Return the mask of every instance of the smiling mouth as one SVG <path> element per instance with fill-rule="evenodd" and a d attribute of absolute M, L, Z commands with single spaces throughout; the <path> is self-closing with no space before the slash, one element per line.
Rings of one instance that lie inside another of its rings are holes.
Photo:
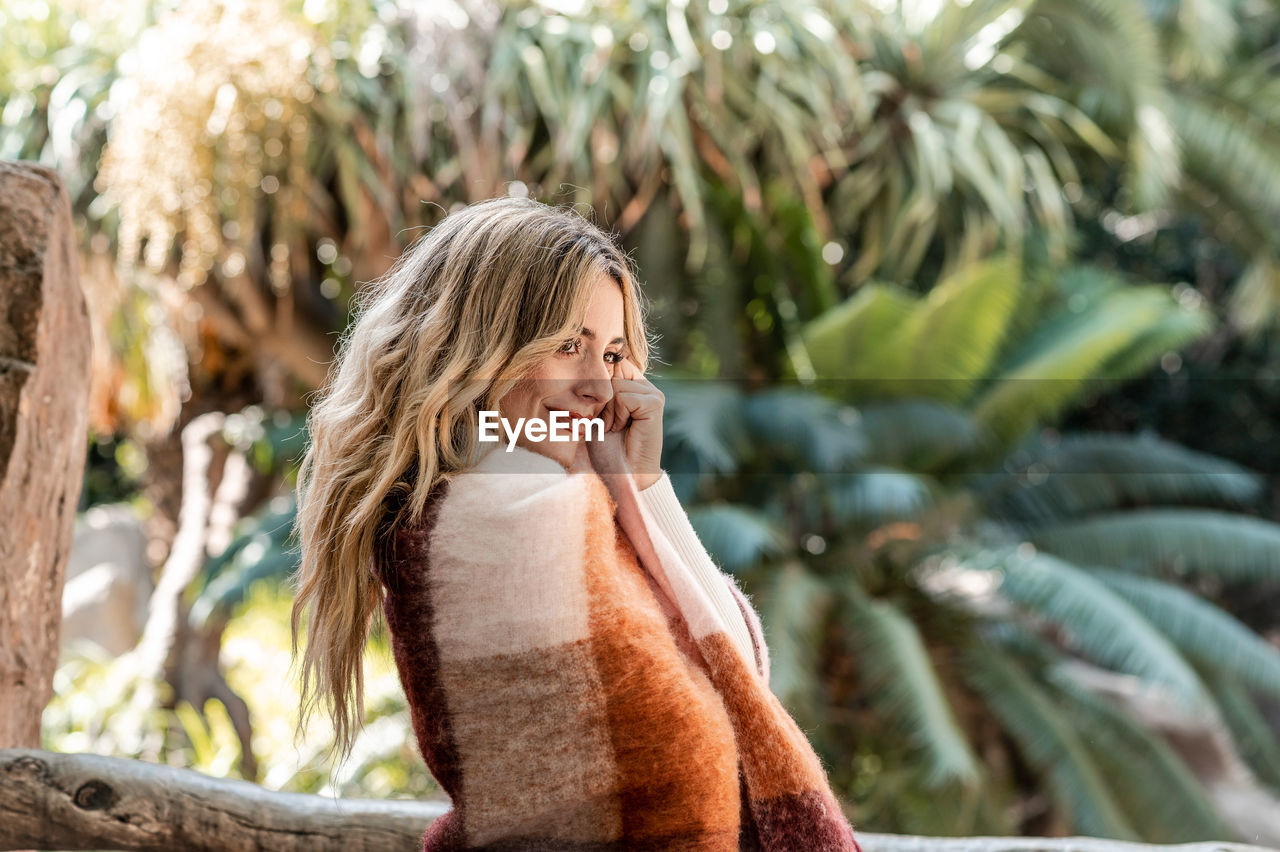
<path fill-rule="evenodd" d="M 546 409 L 553 414 L 557 411 L 562 411 L 569 415 L 570 419 L 580 419 L 587 420 L 594 419 L 594 416 L 589 414 L 582 414 L 569 410 L 562 410 Z"/>

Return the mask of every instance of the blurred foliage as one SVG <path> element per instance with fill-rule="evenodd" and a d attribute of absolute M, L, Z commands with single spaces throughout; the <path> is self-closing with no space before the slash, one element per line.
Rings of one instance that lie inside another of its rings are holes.
<path fill-rule="evenodd" d="M 103 4 L 25 0 L 5 7 L 6 44 L 0 57 L 0 156 L 40 159 L 67 177 L 86 243 L 101 234 L 122 268 L 121 287 L 142 293 L 132 313 L 171 324 L 198 363 L 206 349 L 175 326 L 196 321 L 225 347 L 302 334 L 318 354 L 316 336 L 340 328 L 357 283 L 383 271 L 415 228 L 433 223 L 451 205 L 507 191 L 589 205 L 629 235 L 652 213 L 671 217 L 685 260 L 674 269 L 668 311 L 687 302 L 751 306 L 751 322 L 790 337 L 788 325 L 817 315 L 873 277 L 917 287 L 998 248 L 1036 239 L 1058 263 L 1068 258 L 1077 218 L 1096 219 L 1123 238 L 1158 228 L 1180 211 L 1194 216 L 1247 261 L 1231 301 L 1234 322 L 1259 329 L 1274 310 L 1278 163 L 1272 155 L 1277 90 L 1268 77 L 1280 16 L 1272 4 L 1082 0 L 978 0 L 968 3 L 623 3 L 453 2 L 423 6 L 319 0 L 277 2 L 124 0 Z M 112 340 L 125 374 L 165 366 L 115 412 L 125 427 L 140 419 L 163 433 L 182 395 L 183 372 L 158 353 L 128 357 L 147 335 Z M 731 352 L 743 343 L 719 311 L 698 309 L 668 360 L 752 369 L 754 361 Z M 324 378 L 294 346 L 269 351 L 305 387 Z M 741 257 L 741 238 L 752 231 L 777 261 Z"/>
<path fill-rule="evenodd" d="M 108 440 L 101 437 L 89 436 L 83 484 L 80 493 L 78 511 L 83 511 L 93 505 L 122 502 L 136 493 L 141 468 L 145 465 L 145 458 L 135 443 L 127 439 L 119 441 Z"/>
<path fill-rule="evenodd" d="M 267 581 L 248 584 L 223 639 L 222 658 L 231 687 L 248 702 L 255 726 L 252 744 L 259 767 L 259 782 L 269 789 L 354 797 L 411 798 L 443 797 L 416 750 L 404 697 L 384 632 L 375 632 L 365 659 L 366 728 L 352 756 L 342 766 L 331 766 L 325 757 L 333 736 L 321 719 L 294 738 L 299 693 L 290 668 L 289 611 L 293 598 L 276 577 Z M 56 751 L 101 753 L 150 759 L 189 767 L 219 777 L 240 777 L 240 744 L 225 707 L 214 699 L 198 710 L 183 702 L 173 711 L 155 710 L 147 719 L 129 711 L 133 673 L 123 668 L 128 658 L 109 658 L 89 643 L 65 653 L 55 676 L 55 696 L 43 713 L 42 747 Z"/>
<path fill-rule="evenodd" d="M 805 725 L 860 818 L 884 830 L 931 834 L 1005 834 L 1027 829 L 1010 820 L 1014 760 L 1033 770 L 1072 832 L 1160 842 L 1229 837 L 1200 783 L 1169 746 L 1072 679 L 1070 660 L 1133 676 L 1198 718 L 1216 719 L 1233 732 L 1259 778 L 1275 779 L 1276 734 L 1262 722 L 1255 695 L 1280 698 L 1280 652 L 1213 602 L 1223 588 L 1257 589 L 1274 580 L 1280 557 L 1280 526 L 1245 513 L 1263 496 L 1263 477 L 1236 464 L 1148 436 L 1059 432 L 1048 427 L 1090 389 L 1123 381 L 1210 330 L 1203 306 L 1166 287 L 1135 287 L 1093 268 L 1075 268 L 1034 283 L 1006 258 L 994 258 L 937 283 L 922 299 L 876 284 L 805 329 L 824 393 L 783 386 L 747 393 L 725 383 L 669 380 L 665 463 L 704 543 L 722 566 L 741 575 L 761 609 L 774 658 L 772 687 Z M 1231 698 L 1205 684 L 1201 670 L 1231 679 Z M 992 764 L 990 755 L 1012 747 L 1014 754 Z M 1068 365 L 1063 373 L 1027 364 Z"/>

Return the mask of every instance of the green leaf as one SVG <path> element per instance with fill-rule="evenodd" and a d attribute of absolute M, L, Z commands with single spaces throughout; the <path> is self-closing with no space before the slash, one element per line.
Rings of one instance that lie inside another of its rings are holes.
<path fill-rule="evenodd" d="M 784 532 L 764 513 L 744 506 L 728 505 L 704 505 L 690 508 L 687 513 L 691 524 L 708 552 L 722 568 L 732 573 L 741 571 L 757 563 L 762 559 L 781 555 L 787 548 L 787 540 Z"/>
<path fill-rule="evenodd" d="M 1111 292 L 1077 314 L 1068 310 L 1046 323 L 1003 362 L 998 379 L 980 396 L 972 410 L 979 423 L 1008 442 L 1022 436 L 1034 423 L 1049 421 L 1090 390 L 1097 390 L 1107 379 L 1115 379 L 1104 372 L 1111 360 L 1129 350 L 1146 332 L 1161 323 L 1171 311 L 1179 310 L 1168 294 L 1130 288 Z"/>
<path fill-rule="evenodd" d="M 972 394 L 975 382 L 986 376 L 1003 341 L 1020 292 L 1020 274 L 1014 260 L 1006 255 L 963 267 L 933 287 L 879 351 L 870 354 L 876 377 L 892 395 L 930 398 L 953 403 L 962 402 Z"/>
<path fill-rule="evenodd" d="M 966 411 L 931 400 L 900 400 L 867 404 L 859 407 L 859 426 L 868 443 L 867 460 L 917 471 L 933 470 L 953 459 L 975 452 L 984 444 L 980 427 Z"/>
<path fill-rule="evenodd" d="M 1163 687 L 1191 713 L 1208 705 L 1208 696 L 1194 670 L 1173 645 L 1141 612 L 1089 573 L 1061 559 L 1043 553 L 1021 554 L 1015 549 L 982 551 L 960 562 L 960 568 L 973 572 L 995 571 L 996 593 L 1064 631 L 1064 643 L 1071 649 L 1103 665 Z"/>
<path fill-rule="evenodd" d="M 1261 498 L 1265 485 L 1262 476 L 1226 459 L 1188 449 L 1179 444 L 1144 434 L 1074 433 L 1048 439 L 1038 435 L 1005 460 L 999 472 L 975 477 L 973 483 L 988 512 L 1014 522 L 1041 525 L 1088 513 L 1130 505 L 1207 502 L 1239 509 Z"/>
<path fill-rule="evenodd" d="M 848 605 L 850 643 L 866 674 L 866 691 L 885 717 L 896 721 L 923 753 L 928 765 L 925 785 L 934 788 L 954 782 L 967 786 L 977 785 L 981 776 L 979 763 L 956 718 L 921 636 L 910 619 L 890 602 L 869 599 L 853 580 L 845 580 L 838 588 Z"/>
<path fill-rule="evenodd" d="M 798 460 L 805 470 L 820 473 L 828 473 L 846 470 L 866 452 L 866 442 L 858 426 L 857 412 L 851 408 L 807 390 L 789 387 L 778 387 L 747 396 L 743 409 L 744 423 L 754 445 L 765 447 L 781 456 Z"/>
<path fill-rule="evenodd" d="M 1080 834 L 1137 841 L 1140 837 L 1115 803 L 1115 797 L 1105 781 L 1099 768 L 1070 722 L 1043 691 L 1003 652 L 991 645 L 969 647 L 964 653 L 964 673 L 1015 741 L 1026 760 L 1046 781 L 1054 803 L 1068 815 L 1072 830 Z"/>
<path fill-rule="evenodd" d="M 1124 779 L 1124 783 L 1113 785 L 1118 803 L 1146 842 L 1178 843 L 1196 840 L 1213 840 L 1231 836 L 1203 787 L 1189 768 L 1162 737 L 1141 726 L 1128 714 L 1074 680 L 1062 670 L 1050 670 L 1048 676 L 1065 702 L 1060 705 L 1100 769 L 1110 777 Z"/>
<path fill-rule="evenodd" d="M 1280 793 L 1280 746 L 1271 723 L 1264 717 L 1243 681 L 1232 675 L 1207 666 L 1203 671 L 1204 680 L 1216 697 L 1224 719 L 1229 727 L 1241 755 L 1261 780 Z"/>
<path fill-rule="evenodd" d="M 770 652 L 770 688 L 783 704 L 796 713 L 811 719 L 817 719 L 822 687 L 816 677 L 820 646 L 832 598 L 831 591 L 826 584 L 796 563 L 789 563 L 779 569 L 770 572 L 764 588 L 757 598 Z"/>
<path fill-rule="evenodd" d="M 1231 583 L 1280 578 L 1280 525 L 1261 519 L 1217 510 L 1174 507 L 1109 513 L 1035 530 L 1029 535 L 1036 545 L 1077 563 L 1110 566 L 1152 574 L 1163 569 L 1179 574 L 1201 574 L 1217 576 Z"/>
<path fill-rule="evenodd" d="M 910 314 L 916 302 L 911 296 L 887 285 L 871 283 L 864 286 L 852 297 L 808 323 L 803 331 L 803 338 L 815 370 L 821 379 L 842 379 L 875 378 L 867 370 L 868 360 L 891 344 L 897 330 Z"/>
<path fill-rule="evenodd" d="M 942 490 L 926 477 L 885 467 L 867 466 L 853 473 L 825 475 L 819 478 L 834 520 L 838 525 L 854 521 L 867 525 L 875 525 L 894 520 L 917 518 L 935 503 L 935 491 Z"/>
<path fill-rule="evenodd" d="M 1191 592 L 1157 579 L 1139 576 L 1111 569 L 1093 568 L 1088 572 L 1127 600 L 1149 621 L 1186 653 L 1217 669 L 1229 672 L 1255 689 L 1280 697 L 1280 652 L 1229 613 Z"/>
<path fill-rule="evenodd" d="M 1149 371 L 1165 354 L 1180 350 L 1202 338 L 1214 329 L 1214 320 L 1208 308 L 1179 306 L 1168 311 L 1144 329 L 1129 346 L 1111 357 L 1104 366 L 1102 372 L 1112 380 L 1123 380 L 1140 376 Z M 1161 293 L 1163 288 L 1151 287 L 1152 293 Z"/>
<path fill-rule="evenodd" d="M 742 420 L 742 393 L 728 382 L 660 380 L 653 381 L 665 396 L 663 424 L 664 432 L 664 453 L 678 447 L 686 447 L 698 463 L 700 470 L 730 473 L 737 468 L 739 458 L 749 444 Z"/>

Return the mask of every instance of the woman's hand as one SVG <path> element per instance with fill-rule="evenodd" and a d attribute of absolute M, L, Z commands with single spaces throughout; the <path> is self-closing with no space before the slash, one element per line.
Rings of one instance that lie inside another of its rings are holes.
<path fill-rule="evenodd" d="M 607 431 L 623 431 L 626 460 L 639 490 L 643 490 L 661 479 L 662 418 L 665 396 L 643 376 L 643 372 L 627 357 L 615 364 L 613 383 L 614 397 L 606 406 L 602 415 Z"/>

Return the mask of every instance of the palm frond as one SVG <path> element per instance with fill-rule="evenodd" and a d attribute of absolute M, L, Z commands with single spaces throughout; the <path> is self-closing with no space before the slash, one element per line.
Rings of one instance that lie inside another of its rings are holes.
<path fill-rule="evenodd" d="M 996 572 L 996 593 L 1061 629 L 1066 647 L 1105 666 L 1137 676 L 1147 683 L 1166 688 L 1172 698 L 1193 712 L 1205 707 L 1209 698 L 1195 672 L 1170 641 L 1131 604 L 1085 570 L 1046 553 L 1021 553 L 1016 549 L 983 550 L 960 562 L 963 569 Z"/>
<path fill-rule="evenodd" d="M 1139 376 L 1150 370 L 1165 354 L 1183 349 L 1211 332 L 1215 324 L 1211 311 L 1207 307 L 1180 303 L 1166 312 L 1145 328 L 1129 346 L 1112 356 L 1104 366 L 1103 371 L 1110 380 L 1121 381 Z M 1152 287 L 1151 292 L 1158 294 L 1163 293 L 1162 288 Z"/>
<path fill-rule="evenodd" d="M 1059 704 L 1100 769 L 1110 777 L 1125 779 L 1123 783 L 1114 785 L 1118 803 L 1146 842 L 1171 843 L 1228 838 L 1231 834 L 1193 773 L 1163 738 L 1142 727 L 1128 714 L 1058 670 L 1050 670 L 1047 675 L 1065 701 Z"/>
<path fill-rule="evenodd" d="M 1275 790 L 1280 792 L 1280 746 L 1273 727 L 1262 714 L 1244 682 L 1231 674 L 1205 667 L 1202 673 L 1206 683 L 1216 698 L 1222 714 L 1242 757 L 1263 782 Z"/>
<path fill-rule="evenodd" d="M 780 387 L 753 394 L 746 398 L 742 412 L 745 427 L 754 445 L 782 458 L 795 460 L 803 470 L 824 473 L 846 470 L 866 453 L 866 442 L 859 425 L 856 410 L 828 398 L 800 388 Z"/>
<path fill-rule="evenodd" d="M 1273 325 L 1280 314 L 1280 300 L 1275 296 L 1280 290 L 1280 264 L 1266 249 L 1255 252 L 1238 279 L 1228 299 L 1228 311 L 1233 321 L 1245 334 L 1255 336 L 1265 329 Z"/>
<path fill-rule="evenodd" d="M 745 506 L 719 504 L 694 506 L 687 513 L 691 524 L 708 552 L 722 568 L 732 573 L 741 571 L 757 563 L 763 558 L 778 556 L 786 550 L 787 542 L 784 532 L 764 513 Z"/>
<path fill-rule="evenodd" d="M 941 66 L 948 65 L 958 72 L 967 69 L 971 71 L 984 66 L 977 60 L 993 56 L 1001 40 L 1011 38 L 1011 34 L 1025 18 L 1025 14 L 1034 4 L 1034 0 L 988 0 L 976 3 L 945 5 L 929 14 L 917 14 L 917 21 L 902 21 L 906 33 L 919 33 L 922 46 L 927 52 L 925 61 Z M 923 12 L 930 7 L 919 6 L 917 12 Z"/>
<path fill-rule="evenodd" d="M 1280 121 L 1273 115 L 1268 123 L 1255 112 L 1254 104 L 1276 94 L 1273 90 L 1250 91 L 1244 98 L 1237 97 L 1240 93 L 1227 87 L 1206 87 L 1182 92 L 1171 113 L 1188 159 L 1188 167 L 1199 181 L 1228 191 L 1227 196 L 1273 215 L 1277 209 L 1277 194 L 1280 190 L 1280 158 L 1275 145 L 1280 137 Z"/>
<path fill-rule="evenodd" d="M 931 471 L 952 460 L 973 453 L 983 446 L 984 438 L 979 426 L 966 411 L 931 400 L 909 399 L 866 404 L 858 407 L 861 430 L 868 443 L 867 461 L 918 471 Z"/>
<path fill-rule="evenodd" d="M 889 398 L 922 397 L 957 403 L 969 398 L 975 382 L 985 375 L 1002 343 L 1020 291 L 1020 276 L 1014 259 L 1003 255 L 963 266 L 938 283 L 921 300 L 882 285 L 867 285 L 854 297 L 808 324 L 802 335 L 819 379 L 856 379 L 847 389 L 850 398 Z"/>
<path fill-rule="evenodd" d="M 847 605 L 849 620 L 847 634 L 866 675 L 866 690 L 886 717 L 897 720 L 916 746 L 921 749 L 928 763 L 927 786 L 935 787 L 954 782 L 969 786 L 976 784 L 980 778 L 979 762 L 959 725 L 921 636 L 912 621 L 890 602 L 869 599 L 853 579 L 844 579 L 837 588 Z"/>
<path fill-rule="evenodd" d="M 749 442 L 742 424 L 742 393 L 733 385 L 726 382 L 661 379 L 653 381 L 665 396 L 663 424 L 664 432 L 664 452 L 686 449 L 688 461 L 696 470 L 681 469 L 680 473 L 730 473 L 737 469 L 738 461 Z"/>
<path fill-rule="evenodd" d="M 864 379 L 877 377 L 867 368 L 874 354 L 889 346 L 897 329 L 911 313 L 916 302 L 913 297 L 890 285 L 870 283 L 860 288 L 853 296 L 809 322 L 804 328 L 803 339 L 811 361 L 821 379 Z"/>
<path fill-rule="evenodd" d="M 1100 769 L 1072 725 L 1040 687 L 996 646 L 988 644 L 966 648 L 963 673 L 966 679 L 983 698 L 1016 743 L 1027 763 L 1045 779 L 1054 803 L 1069 817 L 1072 829 L 1080 834 L 1129 840 L 1139 840 L 1138 834 L 1115 803 L 1114 793 L 1105 782 Z"/>
<path fill-rule="evenodd" d="M 797 714 L 812 719 L 816 718 L 821 686 L 817 678 L 817 662 L 825 624 L 833 599 L 828 586 L 797 563 L 791 562 L 770 574 L 757 598 L 770 652 L 770 688 L 784 705 Z"/>
<path fill-rule="evenodd" d="M 260 550 L 254 545 L 249 546 L 202 591 L 192 605 L 191 612 L 192 623 L 198 626 L 203 624 L 219 612 L 228 612 L 245 598 L 251 585 L 260 580 L 269 580 L 281 585 L 299 568 L 300 562 L 297 552 L 278 549 Z"/>
<path fill-rule="evenodd" d="M 979 423 L 1008 442 L 1022 436 L 1033 423 L 1049 421 L 1085 394 L 1121 377 L 1107 373 L 1108 364 L 1134 346 L 1148 331 L 1163 322 L 1170 313 L 1180 309 L 1167 293 L 1131 287 L 1108 292 L 1077 313 L 1069 307 L 1047 322 L 1003 361 L 996 381 L 979 397 L 972 410 Z M 1126 370 L 1133 369 L 1131 358 L 1124 363 Z"/>
<path fill-rule="evenodd" d="M 1157 20 L 1164 32 L 1165 51 L 1172 78 L 1183 79 L 1190 77 L 1211 79 L 1219 76 L 1227 68 L 1238 39 L 1241 22 L 1237 21 L 1236 4 L 1216 2 L 1212 0 L 1179 0 L 1174 3 L 1161 4 L 1167 11 L 1162 20 Z"/>
<path fill-rule="evenodd" d="M 282 581 L 298 566 L 298 554 L 293 546 L 296 515 L 296 495 L 291 494 L 269 502 L 265 509 L 238 522 L 233 539 L 221 553 L 207 561 L 195 581 L 196 597 L 192 604 L 191 617 L 196 624 L 202 623 L 215 612 L 227 610 L 241 601 L 254 581 L 269 577 Z"/>
<path fill-rule="evenodd" d="M 867 368 L 883 393 L 896 397 L 922 397 L 960 404 L 972 394 L 975 382 L 986 376 L 1002 343 L 1021 289 L 1021 278 L 1016 259 L 1010 256 L 998 256 L 961 268 L 936 284 L 915 307 L 880 350 L 869 354 L 871 361 Z"/>
<path fill-rule="evenodd" d="M 1157 579 L 1109 569 L 1093 568 L 1088 572 L 1125 599 L 1150 622 L 1187 654 L 1219 670 L 1226 670 L 1255 689 L 1280 697 L 1280 652 L 1227 612 L 1191 592 Z"/>
<path fill-rule="evenodd" d="M 852 473 L 842 474 L 829 474 L 819 478 L 835 524 L 854 522 L 870 525 L 917 517 L 934 503 L 939 486 L 927 477 L 886 467 L 868 466 Z"/>
<path fill-rule="evenodd" d="M 983 504 L 992 514 L 1014 522 L 1036 525 L 1126 505 L 1205 502 L 1239 509 L 1261 498 L 1265 485 L 1262 476 L 1228 460 L 1193 450 L 1152 435 L 1073 433 L 1047 440 L 1037 435 L 1007 459 L 1000 473 L 980 476 L 974 481 Z"/>
<path fill-rule="evenodd" d="M 1076 563 L 1116 567 L 1148 574 L 1166 570 L 1179 574 L 1212 574 L 1232 583 L 1280 578 L 1280 525 L 1258 518 L 1218 510 L 1172 507 L 1109 513 L 1033 530 L 1029 536 L 1036 545 Z"/>
<path fill-rule="evenodd" d="M 1178 177 L 1178 149 L 1166 117 L 1165 68 L 1158 33 L 1143 0 L 1066 0 L 1051 4 L 1037 4 L 1020 33 L 1028 54 L 1061 83 L 1059 90 L 1126 146 L 1124 182 L 1138 209 L 1151 209 L 1161 204 Z"/>
<path fill-rule="evenodd" d="M 249 560 L 254 558 L 252 554 L 280 548 L 293 536 L 297 512 L 296 494 L 289 494 L 272 500 L 262 510 L 240 519 L 235 526 L 232 540 L 219 554 L 209 559 L 202 568 L 195 581 L 196 589 L 202 589 L 214 580 L 236 560 L 245 558 L 244 551 L 250 551 Z"/>

